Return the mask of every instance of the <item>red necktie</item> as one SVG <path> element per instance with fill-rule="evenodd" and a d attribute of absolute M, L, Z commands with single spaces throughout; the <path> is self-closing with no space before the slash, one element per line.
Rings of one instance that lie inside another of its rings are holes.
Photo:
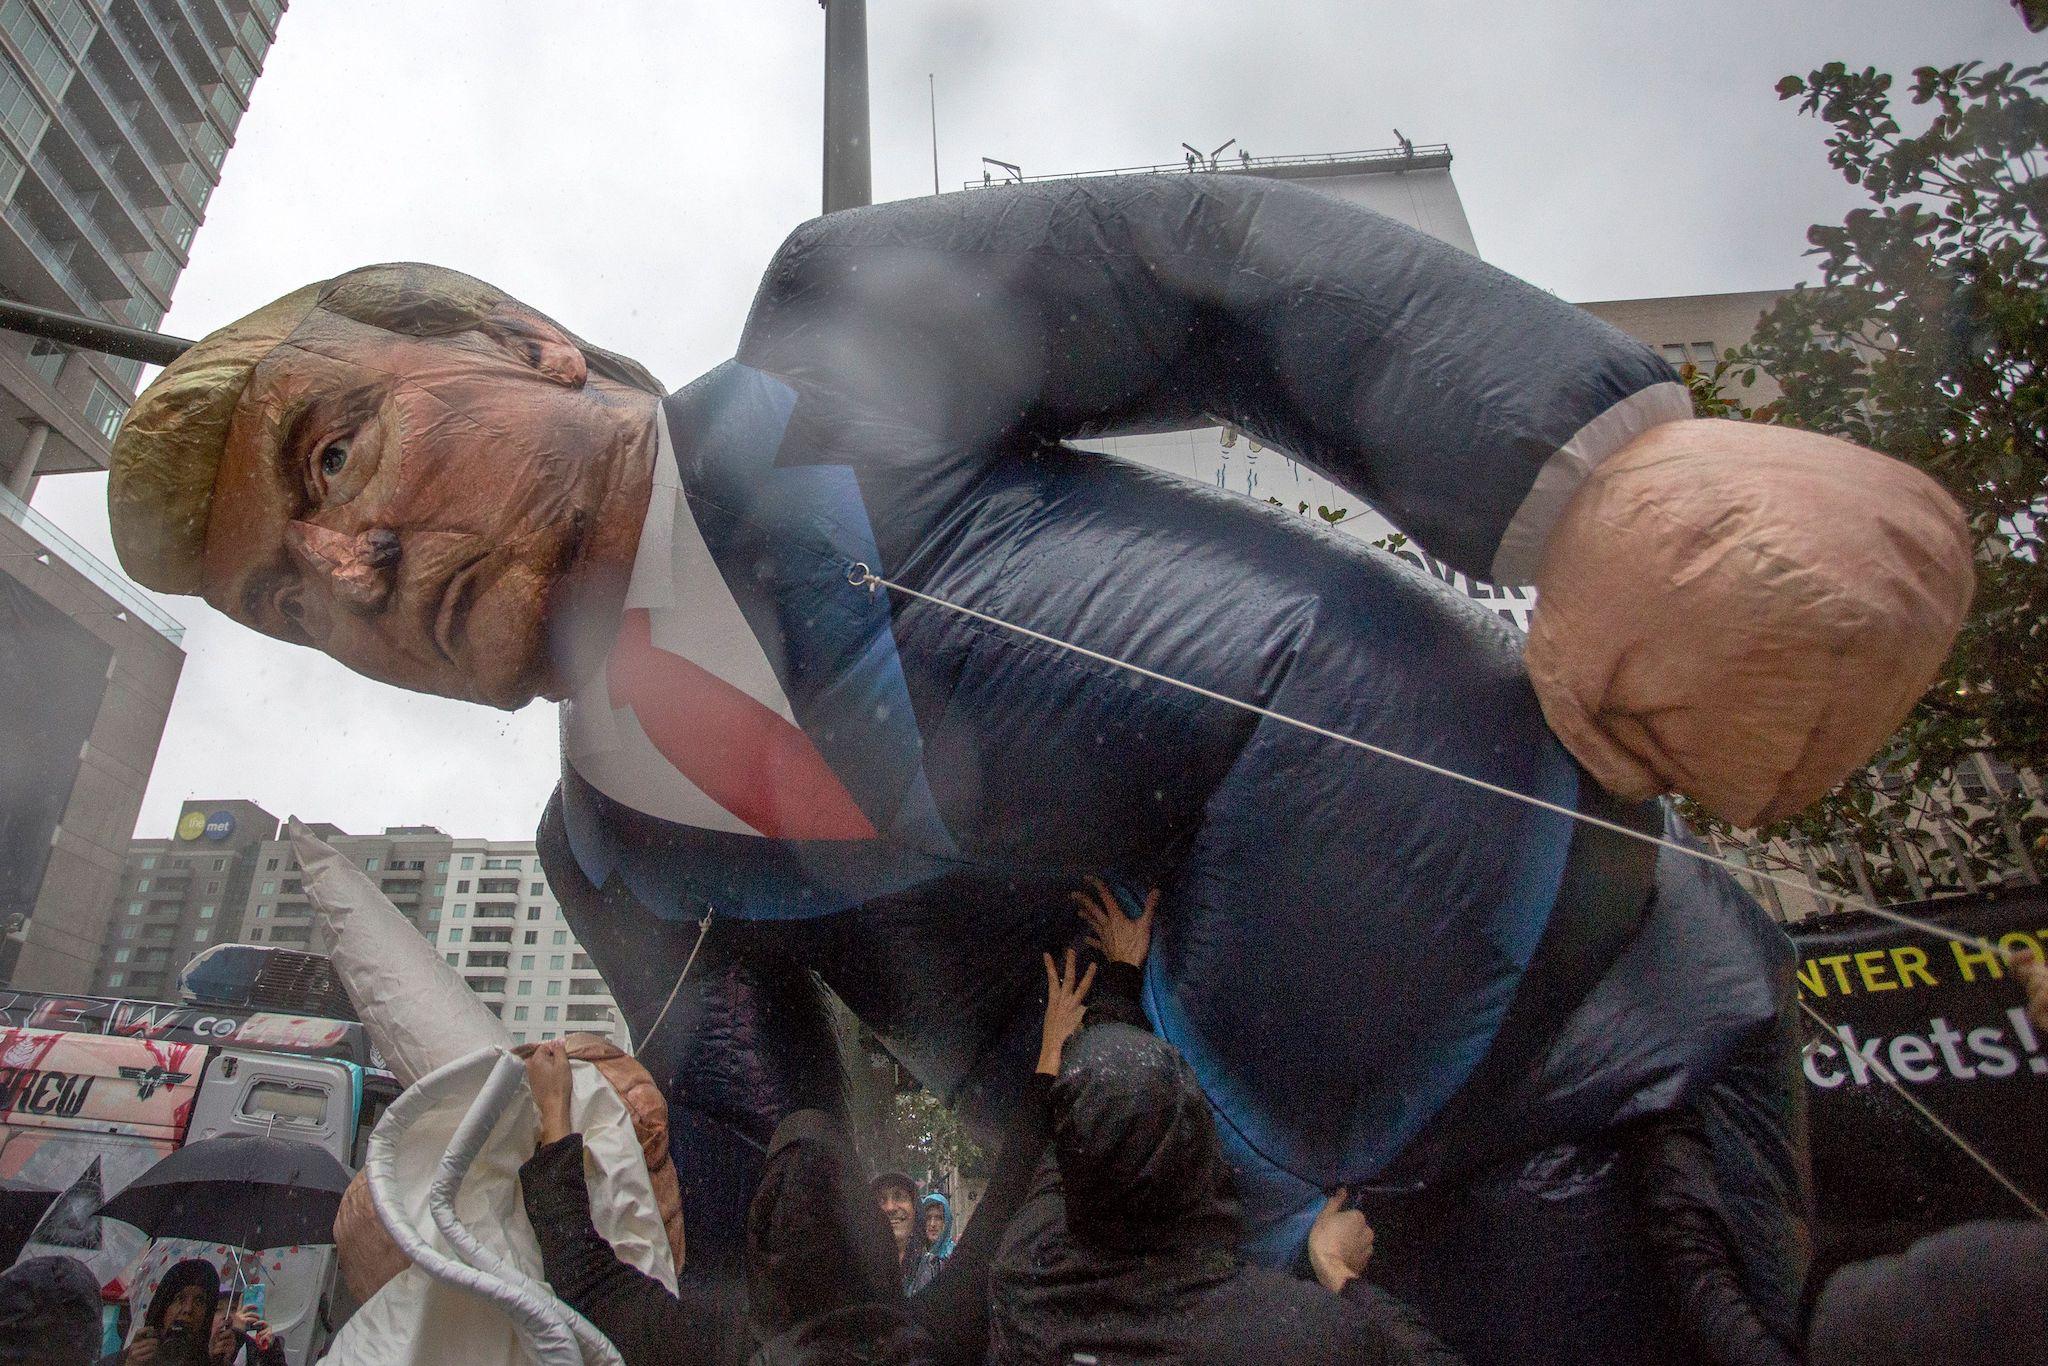
<path fill-rule="evenodd" d="M 607 681 L 612 706 L 630 706 L 651 743 L 675 769 L 714 801 L 762 835 L 779 839 L 848 840 L 875 838 L 877 832 L 806 735 L 779 714 L 698 665 L 651 644 L 651 617 L 646 609 L 628 609 L 608 665 Z"/>

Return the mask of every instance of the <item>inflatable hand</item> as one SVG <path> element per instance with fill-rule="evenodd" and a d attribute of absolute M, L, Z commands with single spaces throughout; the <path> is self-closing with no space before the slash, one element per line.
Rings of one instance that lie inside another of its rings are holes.
<path fill-rule="evenodd" d="M 1962 622 L 1973 591 L 1971 542 L 1959 508 L 1933 480 L 1903 463 L 1839 440 L 1785 428 L 1703 419 L 1656 425 L 1604 462 L 1573 494 L 1545 547 L 1526 661 L 1547 720 L 1569 749 L 1610 792 L 1633 799 L 1678 791 L 1741 828 L 1769 824 L 1802 810 L 1873 755 L 1936 675 Z"/>

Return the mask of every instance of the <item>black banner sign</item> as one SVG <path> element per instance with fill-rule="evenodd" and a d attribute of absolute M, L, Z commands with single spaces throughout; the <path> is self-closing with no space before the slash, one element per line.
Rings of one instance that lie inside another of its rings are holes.
<path fill-rule="evenodd" d="M 1788 927 L 1798 952 L 1799 997 L 1826 1025 L 1802 1011 L 1806 1042 L 1802 1058 L 1809 1100 L 1819 1239 L 1817 1269 L 1823 1273 L 1842 1262 L 1898 1250 L 1918 1237 L 1965 1220 L 1990 1216 L 2028 1217 L 2025 1208 L 1955 1144 L 1922 1119 L 1883 1079 L 1886 1072 L 2037 1202 L 2048 1207 L 2048 1041 L 2029 1019 L 1997 949 L 2048 948 L 2048 891 L 1957 898 L 1899 908 L 1970 936 L 1975 944 L 1961 944 L 1862 915 L 1825 916 Z"/>

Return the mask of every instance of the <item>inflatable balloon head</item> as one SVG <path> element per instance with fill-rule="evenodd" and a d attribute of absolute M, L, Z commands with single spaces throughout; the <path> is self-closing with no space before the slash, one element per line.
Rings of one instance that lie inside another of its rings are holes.
<path fill-rule="evenodd" d="M 403 687 L 511 708 L 557 690 L 546 628 L 567 580 L 596 579 L 630 551 L 647 495 L 648 432 L 659 385 L 639 364 L 591 346 L 496 288 L 450 269 L 413 264 L 369 266 L 296 291 L 204 339 L 165 370 L 130 410 L 115 444 L 108 501 L 116 543 L 128 573 L 158 591 L 200 594 L 226 614 L 266 634 L 317 648 L 362 673 Z"/>

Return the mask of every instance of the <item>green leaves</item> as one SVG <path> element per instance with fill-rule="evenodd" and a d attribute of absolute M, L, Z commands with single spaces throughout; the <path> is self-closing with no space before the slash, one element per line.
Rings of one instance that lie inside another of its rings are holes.
<path fill-rule="evenodd" d="M 1978 782 L 1977 754 L 1995 754 L 2024 770 L 2048 771 L 2048 562 L 2041 533 L 2048 520 L 2048 223 L 2048 100 L 2048 65 L 1962 63 L 1916 69 L 1907 88 L 1918 128 L 1909 134 L 1894 113 L 1891 76 L 1837 62 L 1778 83 L 1777 94 L 1828 125 L 1827 161 L 1869 200 L 1838 224 L 1817 225 L 1808 232 L 1822 284 L 1790 292 L 1761 320 L 1751 341 L 1705 374 L 1687 375 L 1702 416 L 1734 415 L 1838 435 L 1911 462 L 1939 479 L 1962 506 L 1978 539 L 1979 593 L 1945 672 L 1904 723 L 1885 759 L 1771 834 L 1802 836 L 1822 852 L 1822 876 L 1854 891 L 1853 870 L 1882 895 L 1906 896 L 2024 874 L 2035 843 L 2048 837 L 2039 805 L 2022 791 L 1999 802 L 1988 792 L 1964 801 L 1964 784 Z M 1783 393 L 1760 409 L 1722 395 L 1724 382 L 1773 379 Z"/>

